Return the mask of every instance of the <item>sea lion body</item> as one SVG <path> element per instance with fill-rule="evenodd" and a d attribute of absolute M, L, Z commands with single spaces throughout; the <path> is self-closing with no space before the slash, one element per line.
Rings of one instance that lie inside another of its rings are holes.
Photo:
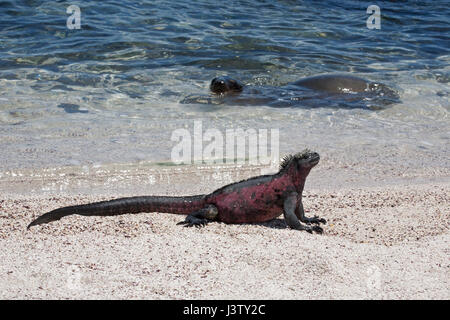
<path fill-rule="evenodd" d="M 321 75 L 304 78 L 292 83 L 294 85 L 303 87 L 324 92 L 333 93 L 359 93 L 369 91 L 371 83 L 361 78 L 355 76 L 347 75 L 332 75 Z"/>
<path fill-rule="evenodd" d="M 399 97 L 397 93 L 382 83 L 372 82 L 356 76 L 344 74 L 327 74 L 307 77 L 280 87 L 264 86 L 257 88 L 253 86 L 245 86 L 239 81 L 227 76 L 216 77 L 211 81 L 210 88 L 213 95 L 209 97 L 202 97 L 190 96 L 184 99 L 181 103 L 219 104 L 242 105 L 268 105 L 274 107 L 287 107 L 300 106 L 309 108 L 322 107 L 355 108 L 381 109 L 390 104 L 399 102 Z"/>

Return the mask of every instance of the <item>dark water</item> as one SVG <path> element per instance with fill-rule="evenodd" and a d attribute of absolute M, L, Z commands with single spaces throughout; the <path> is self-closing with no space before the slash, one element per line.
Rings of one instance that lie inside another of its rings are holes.
<path fill-rule="evenodd" d="M 355 143 L 355 135 L 348 130 L 357 130 L 358 141 L 388 141 L 396 146 L 421 147 L 427 148 L 448 145 L 450 57 L 449 24 L 450 11 L 448 1 L 376 1 L 381 10 L 381 29 L 368 29 L 366 8 L 373 2 L 359 1 L 219 1 L 212 0 L 178 1 L 40 1 L 2 0 L 0 6 L 0 144 L 4 151 L 0 157 L 3 169 L 18 167 L 36 167 L 74 164 L 170 160 L 171 132 L 178 128 L 192 128 L 194 119 L 203 119 L 204 126 L 224 130 L 229 127 L 280 128 L 281 152 L 296 150 L 301 146 L 312 145 L 321 148 L 338 148 Z M 228 74 L 252 86 L 281 86 L 305 76 L 335 72 L 352 74 L 387 84 L 397 89 L 402 101 L 381 112 L 371 112 L 367 110 L 335 110 L 326 105 L 312 109 L 292 108 L 274 110 L 263 105 L 243 109 L 236 106 L 213 106 L 178 103 L 189 95 L 208 94 L 209 81 L 215 76 Z M 79 5 L 81 12 L 81 29 L 68 30 L 66 9 L 70 5 Z M 295 140 L 282 138 L 293 135 L 301 137 Z"/>
<path fill-rule="evenodd" d="M 145 70 L 147 75 L 154 69 L 196 67 L 206 75 L 221 71 L 233 74 L 244 80 L 270 73 L 290 73 L 294 77 L 303 74 L 343 71 L 370 73 L 379 71 L 373 64 L 398 64 L 397 71 L 414 69 L 436 71 L 442 68 L 442 61 L 435 59 L 449 54 L 448 21 L 450 10 L 447 1 L 386 1 L 378 3 L 382 13 L 381 30 L 369 30 L 366 26 L 367 15 L 366 8 L 372 3 L 363 1 L 193 1 L 1 1 L 1 70 L 13 72 L 14 68 L 42 66 L 46 70 L 59 73 L 54 84 L 91 86 L 102 83 L 99 74 L 119 74 L 117 81 L 133 81 L 147 84 L 136 77 Z M 66 9 L 70 3 L 78 5 L 81 11 L 81 30 L 66 29 Z M 79 78 L 72 79 L 68 66 L 82 64 Z M 448 80 L 448 75 L 442 75 L 442 81 Z M 186 81 L 193 79 L 187 72 Z"/>

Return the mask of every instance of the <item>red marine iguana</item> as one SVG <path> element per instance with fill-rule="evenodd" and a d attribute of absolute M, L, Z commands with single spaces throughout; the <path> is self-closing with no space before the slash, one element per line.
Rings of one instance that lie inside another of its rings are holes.
<path fill-rule="evenodd" d="M 57 220 L 65 216 L 75 214 L 89 216 L 111 216 L 129 213 L 154 212 L 163 212 L 187 215 L 186 219 L 178 224 L 183 224 L 187 226 L 201 226 L 211 221 L 218 221 L 228 223 L 252 223 L 268 221 L 275 218 L 283 213 L 287 225 L 293 229 L 322 233 L 323 229 L 318 224 L 327 222 L 323 218 L 305 216 L 302 201 L 302 194 L 306 178 L 311 170 L 319 161 L 319 154 L 308 150 L 284 158 L 281 164 L 279 172 L 275 174 L 258 176 L 245 180 L 227 185 L 209 194 L 201 195 L 177 197 L 163 196 L 141 196 L 124 198 L 87 204 L 64 207 L 51 211 L 40 216 L 29 224 L 28 229 L 33 226 Z"/>

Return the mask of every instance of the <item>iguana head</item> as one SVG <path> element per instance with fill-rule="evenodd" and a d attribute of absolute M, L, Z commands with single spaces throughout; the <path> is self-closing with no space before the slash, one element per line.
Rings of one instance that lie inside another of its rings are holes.
<path fill-rule="evenodd" d="M 306 149 L 301 152 L 294 154 L 288 155 L 284 157 L 280 165 L 280 170 L 287 168 L 291 164 L 295 163 L 298 169 L 310 169 L 316 165 L 317 165 L 320 159 L 320 157 L 318 153 Z"/>
<path fill-rule="evenodd" d="M 210 89 L 213 93 L 220 94 L 224 94 L 230 92 L 232 92 L 237 93 L 242 91 L 243 89 L 243 85 L 238 81 L 227 76 L 219 76 L 221 77 L 217 77 L 212 80 L 210 85 Z"/>

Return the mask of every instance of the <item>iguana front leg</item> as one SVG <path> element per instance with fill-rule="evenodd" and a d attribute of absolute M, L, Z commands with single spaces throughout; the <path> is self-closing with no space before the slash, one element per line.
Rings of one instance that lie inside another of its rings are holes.
<path fill-rule="evenodd" d="M 301 197 L 299 198 L 297 202 L 297 207 L 295 211 L 295 214 L 298 218 L 302 222 L 310 224 L 310 223 L 319 224 L 321 223 L 326 224 L 326 220 L 317 216 L 315 216 L 311 218 L 305 216 L 304 210 Z"/>
<path fill-rule="evenodd" d="M 208 223 L 216 219 L 218 212 L 217 207 L 213 205 L 209 205 L 205 207 L 190 214 L 186 217 L 184 221 L 177 223 L 177 225 L 183 224 L 187 227 L 191 227 L 194 226 L 199 227 L 204 226 Z"/>
<path fill-rule="evenodd" d="M 323 229 L 318 226 L 306 226 L 301 223 L 300 222 L 295 213 L 296 212 L 298 195 L 296 192 L 293 192 L 288 195 L 284 202 L 284 217 L 287 224 L 290 228 L 297 230 L 305 230 L 311 233 L 314 231 L 321 233 L 323 232 Z"/>

